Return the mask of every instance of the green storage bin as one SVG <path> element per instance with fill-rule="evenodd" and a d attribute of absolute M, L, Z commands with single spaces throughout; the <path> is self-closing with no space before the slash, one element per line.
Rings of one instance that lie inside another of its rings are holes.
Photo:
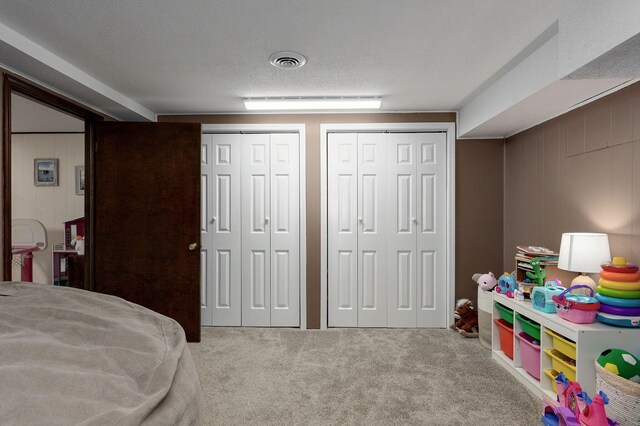
<path fill-rule="evenodd" d="M 513 316 L 513 310 L 504 306 L 498 302 L 494 302 L 494 303 L 498 310 L 501 318 L 512 325 L 513 325 L 514 321 Z"/>
<path fill-rule="evenodd" d="M 541 337 L 540 330 L 540 325 L 534 321 L 531 320 L 523 316 L 516 312 L 516 316 L 520 323 L 521 323 L 522 331 L 533 338 L 539 341 Z"/>

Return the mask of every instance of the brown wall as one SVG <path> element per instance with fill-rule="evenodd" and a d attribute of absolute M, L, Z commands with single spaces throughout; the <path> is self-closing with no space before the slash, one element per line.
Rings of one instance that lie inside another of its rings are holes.
<path fill-rule="evenodd" d="M 502 265 L 503 257 L 503 186 L 504 142 L 501 138 L 491 140 L 459 140 L 456 144 L 456 266 L 456 298 L 468 298 L 476 302 L 477 286 L 471 278 L 474 273 L 493 272 L 497 277 L 504 272 Z"/>
<path fill-rule="evenodd" d="M 0 241 L 3 241 L 3 244 L 0 244 L 0 278 L 5 279 L 1 276 L 4 270 L 4 255 L 3 251 L 4 245 L 4 222 L 5 208 L 9 208 L 4 204 L 6 189 L 4 188 L 5 182 L 3 181 L 4 177 L 4 170 L 0 175 L 0 188 L 2 188 L 2 195 L 3 205 L 0 209 Z M 4 89 L 3 91 L 4 74 L 0 68 L 0 95 L 0 118 L 1 116 L 3 121 L 2 142 L 0 152 L 0 164 L 3 164 L 4 146 L 4 138 L 6 137 L 5 130 L 6 123 L 4 121 Z"/>
<path fill-rule="evenodd" d="M 456 145 L 456 163 L 463 160 L 463 166 L 456 165 L 456 180 L 463 196 L 456 198 L 456 210 L 459 218 L 456 222 L 456 297 L 475 297 L 475 287 L 469 278 L 474 272 L 499 268 L 502 256 L 502 141 L 458 141 Z M 194 122 L 206 124 L 240 124 L 293 123 L 306 125 L 307 215 L 307 323 L 309 328 L 320 328 L 320 197 L 320 123 L 340 123 L 455 122 L 455 113 L 402 113 L 382 114 L 320 114 L 216 115 L 178 116 L 160 116 L 157 121 Z M 497 208 L 472 214 L 473 205 L 490 198 L 492 206 L 501 203 Z M 496 241 L 492 249 L 477 252 L 476 240 L 486 240 L 492 238 Z M 474 237 L 466 239 L 465 234 Z"/>
<path fill-rule="evenodd" d="M 640 84 L 636 84 L 509 138 L 506 143 L 505 237 L 504 266 L 512 268 L 516 244 L 542 245 L 558 250 L 562 232 L 606 232 L 609 236 L 612 255 L 624 255 L 633 262 L 640 262 Z"/>

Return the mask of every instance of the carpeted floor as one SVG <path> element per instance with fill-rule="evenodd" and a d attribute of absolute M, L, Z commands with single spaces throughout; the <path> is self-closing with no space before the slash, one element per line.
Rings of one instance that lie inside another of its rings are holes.
<path fill-rule="evenodd" d="M 449 330 L 413 329 L 340 329 L 303 331 L 286 329 L 231 328 L 203 328 L 201 344 L 190 344 L 205 395 L 207 424 L 335 424 L 510 425 L 538 425 L 541 404 L 510 375 L 492 360 L 489 351 L 481 347 L 477 339 L 466 339 Z"/>

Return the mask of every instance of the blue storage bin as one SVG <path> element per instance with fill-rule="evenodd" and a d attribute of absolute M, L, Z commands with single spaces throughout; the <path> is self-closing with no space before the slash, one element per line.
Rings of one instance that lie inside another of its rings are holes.
<path fill-rule="evenodd" d="M 544 286 L 534 287 L 531 294 L 531 299 L 533 308 L 544 313 L 556 313 L 555 303 L 552 299 L 553 295 L 558 295 L 564 291 L 565 287 L 559 285 L 557 281 L 552 280 L 546 282 Z"/>

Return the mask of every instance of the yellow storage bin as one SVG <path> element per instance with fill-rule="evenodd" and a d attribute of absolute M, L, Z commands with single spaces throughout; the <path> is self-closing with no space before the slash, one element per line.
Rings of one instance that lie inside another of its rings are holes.
<path fill-rule="evenodd" d="M 552 384 L 552 388 L 555 393 L 557 394 L 557 389 L 556 378 L 559 373 L 553 369 L 545 369 L 544 372 L 550 379 Z"/>
<path fill-rule="evenodd" d="M 569 358 L 576 360 L 576 345 L 573 341 L 569 340 L 558 334 L 549 329 L 545 328 L 545 332 L 552 337 L 553 341 L 553 348 L 560 352 Z"/>
<path fill-rule="evenodd" d="M 576 381 L 576 367 L 570 363 L 572 360 L 560 352 L 554 349 L 546 349 L 545 352 L 551 359 L 553 369 L 559 372 L 563 372 L 567 378 L 571 381 Z"/>

